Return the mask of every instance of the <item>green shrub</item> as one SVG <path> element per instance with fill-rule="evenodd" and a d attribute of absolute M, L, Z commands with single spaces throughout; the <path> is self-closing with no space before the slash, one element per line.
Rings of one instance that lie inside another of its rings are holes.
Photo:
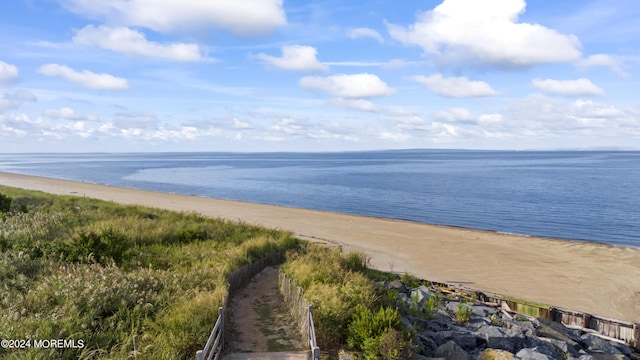
<path fill-rule="evenodd" d="M 379 347 L 380 351 L 380 355 L 383 360 L 402 360 L 411 358 L 414 352 L 413 342 L 410 336 L 406 336 L 400 331 L 393 329 L 385 332 L 380 338 L 380 343 Z"/>
<path fill-rule="evenodd" d="M 472 307 L 468 305 L 463 303 L 459 303 L 456 312 L 456 318 L 459 322 L 463 324 L 467 323 L 470 319 L 472 312 Z"/>
<path fill-rule="evenodd" d="M 373 343 L 373 339 L 379 339 L 386 331 L 394 329 L 401 330 L 401 322 L 399 313 L 396 309 L 385 307 L 381 307 L 378 311 L 374 311 L 364 306 L 358 306 L 355 311 L 348 327 L 348 345 L 356 350 L 364 350 L 371 347 Z"/>
<path fill-rule="evenodd" d="M 1 193 L 0 194 L 0 213 L 8 213 L 10 210 L 13 199 L 10 197 Z"/>

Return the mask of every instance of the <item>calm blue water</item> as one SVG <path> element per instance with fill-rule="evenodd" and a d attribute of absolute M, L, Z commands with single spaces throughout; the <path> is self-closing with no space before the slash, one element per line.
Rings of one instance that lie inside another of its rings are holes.
<path fill-rule="evenodd" d="M 103 154 L 0 154 L 0 171 L 4 171 L 157 191 L 272 204 L 481 229 L 520 234 L 599 242 L 628 246 L 640 247 L 640 152 L 528 152 L 429 150 L 410 150 L 343 153 L 183 153 Z"/>

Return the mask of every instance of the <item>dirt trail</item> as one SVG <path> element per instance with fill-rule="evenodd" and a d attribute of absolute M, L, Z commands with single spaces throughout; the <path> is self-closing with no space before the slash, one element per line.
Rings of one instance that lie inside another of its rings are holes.
<path fill-rule="evenodd" d="M 230 316 L 227 336 L 227 352 L 255 352 L 278 351 L 295 351 L 304 349 L 302 338 L 296 322 L 290 314 L 278 287 L 278 267 L 267 267 L 261 272 L 254 276 L 251 281 L 232 298 L 229 305 Z"/>

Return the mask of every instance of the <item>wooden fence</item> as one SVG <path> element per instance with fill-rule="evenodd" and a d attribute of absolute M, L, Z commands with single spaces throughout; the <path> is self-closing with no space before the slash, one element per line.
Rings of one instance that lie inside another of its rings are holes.
<path fill-rule="evenodd" d="M 297 285 L 280 270 L 279 275 L 279 284 L 280 290 L 284 297 L 286 302 L 290 309 L 292 314 L 298 323 L 302 336 L 307 339 L 309 347 L 311 351 L 312 359 L 316 360 L 320 360 L 320 350 L 317 344 L 315 334 L 315 330 L 313 322 L 313 308 L 303 296 L 303 289 Z"/>

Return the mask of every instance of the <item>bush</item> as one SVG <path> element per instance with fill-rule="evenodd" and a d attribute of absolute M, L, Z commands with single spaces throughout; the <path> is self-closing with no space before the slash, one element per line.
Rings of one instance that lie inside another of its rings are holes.
<path fill-rule="evenodd" d="M 472 308 L 468 305 L 463 303 L 459 303 L 456 312 L 456 318 L 460 323 L 464 324 L 468 322 L 471 316 L 472 312 Z"/>
<path fill-rule="evenodd" d="M 380 339 L 388 330 L 402 330 L 400 316 L 396 309 L 386 307 L 382 307 L 375 312 L 364 306 L 358 306 L 348 327 L 348 345 L 356 350 L 361 350 L 366 353 L 379 352 Z"/>
<path fill-rule="evenodd" d="M 13 200 L 12 198 L 1 193 L 0 194 L 0 213 L 7 213 L 9 212 L 11 208 L 11 204 Z"/>

